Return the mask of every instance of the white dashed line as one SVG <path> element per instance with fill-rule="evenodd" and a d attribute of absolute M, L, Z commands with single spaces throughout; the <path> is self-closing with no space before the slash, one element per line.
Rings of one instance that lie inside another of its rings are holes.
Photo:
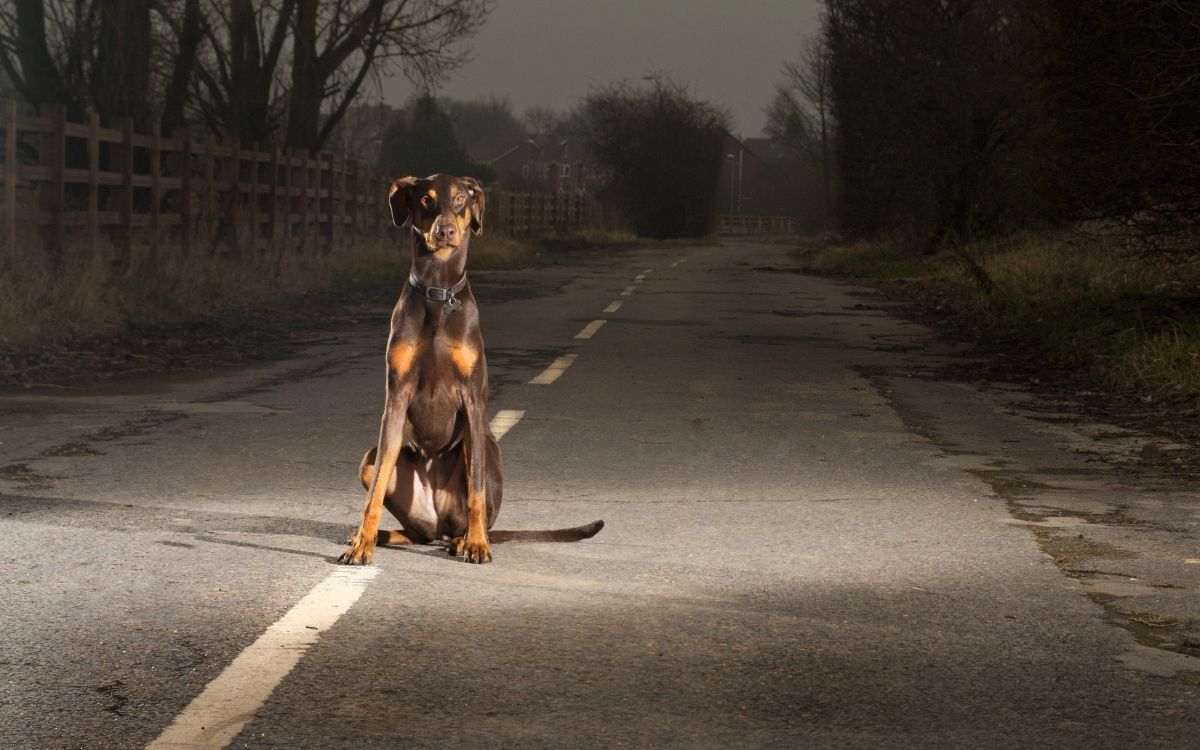
<path fill-rule="evenodd" d="M 490 428 L 495 438 L 499 440 L 524 417 L 525 410 L 500 410 L 491 421 Z"/>
<path fill-rule="evenodd" d="M 620 296 L 630 296 L 634 290 L 634 286 L 627 286 L 620 294 Z"/>
<path fill-rule="evenodd" d="M 677 260 L 671 264 L 671 267 L 676 267 L 687 260 L 687 257 Z"/>
<path fill-rule="evenodd" d="M 642 274 L 638 274 L 634 279 L 634 283 L 641 283 L 643 282 L 645 278 L 645 274 L 643 272 Z"/>
<path fill-rule="evenodd" d="M 229 744 L 324 631 L 331 627 L 360 597 L 368 582 L 378 575 L 378 567 L 344 567 L 331 573 L 248 647 L 194 699 L 164 732 L 148 746 L 148 750 L 162 750 L 182 748 L 222 748 Z"/>
<path fill-rule="evenodd" d="M 529 381 L 529 384 L 540 385 L 547 385 L 555 382 L 573 362 L 578 355 L 573 353 L 558 357 L 548 368 L 536 377 Z"/>
<path fill-rule="evenodd" d="M 602 319 L 598 319 L 593 321 L 583 328 L 575 337 L 577 339 L 590 339 L 607 321 Z"/>
<path fill-rule="evenodd" d="M 605 313 L 614 313 L 622 306 L 623 302 L 620 300 L 616 300 L 609 304 L 604 310 Z"/>
<path fill-rule="evenodd" d="M 646 275 L 652 273 L 653 269 L 646 269 L 643 271 L 643 275 Z"/>
<path fill-rule="evenodd" d="M 373 567 L 342 567 L 330 574 L 231 662 L 222 673 L 212 680 L 157 739 L 147 746 L 147 750 L 221 750 L 233 740 L 324 631 L 328 630 L 359 599 L 369 582 L 378 575 L 380 569 Z M 524 417 L 525 410 L 500 410 L 491 421 L 490 428 L 496 439 L 500 439 Z"/>

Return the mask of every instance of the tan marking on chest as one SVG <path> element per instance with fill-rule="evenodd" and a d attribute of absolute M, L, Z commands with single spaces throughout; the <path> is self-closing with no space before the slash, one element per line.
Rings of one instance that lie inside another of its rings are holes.
<path fill-rule="evenodd" d="M 469 376 L 474 368 L 479 356 L 479 352 L 469 344 L 463 343 L 455 345 L 450 348 L 450 355 L 456 368 L 463 377 Z"/>
<path fill-rule="evenodd" d="M 388 362 L 393 372 L 400 376 L 407 374 L 411 369 L 417 354 L 418 348 L 415 344 L 402 342 L 396 344 L 391 347 L 388 353 Z"/>

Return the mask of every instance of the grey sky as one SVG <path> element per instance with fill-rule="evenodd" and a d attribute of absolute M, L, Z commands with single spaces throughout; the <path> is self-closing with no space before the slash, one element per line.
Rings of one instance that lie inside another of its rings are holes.
<path fill-rule="evenodd" d="M 745 136 L 759 135 L 764 123 L 763 109 L 769 103 L 783 62 L 797 58 L 803 39 L 816 31 L 822 3 L 816 0 L 499 0 L 481 33 L 472 41 L 474 59 L 438 89 L 440 94 L 468 100 L 489 94 L 508 95 L 519 115 L 529 105 L 544 105 L 563 111 L 588 93 L 589 88 L 623 78 L 639 77 L 652 70 L 662 71 L 689 85 L 695 95 L 723 106 L 732 113 L 734 131 Z M 412 86 L 400 76 L 384 82 L 384 99 L 398 105 L 412 92 Z"/>

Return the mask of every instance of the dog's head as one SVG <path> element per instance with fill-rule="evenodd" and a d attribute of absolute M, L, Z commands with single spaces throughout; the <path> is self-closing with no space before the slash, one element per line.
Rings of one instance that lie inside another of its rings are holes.
<path fill-rule="evenodd" d="M 423 178 L 407 177 L 396 180 L 390 188 L 389 203 L 394 224 L 400 228 L 410 223 L 415 232 L 420 235 L 429 250 L 455 249 L 466 246 L 469 232 L 479 234 L 482 230 L 485 201 L 484 191 L 478 181 L 471 177 L 460 177 L 438 174 Z"/>

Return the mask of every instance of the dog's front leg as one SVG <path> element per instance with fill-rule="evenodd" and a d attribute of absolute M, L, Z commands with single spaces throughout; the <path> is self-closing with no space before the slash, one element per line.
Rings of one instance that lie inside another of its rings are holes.
<path fill-rule="evenodd" d="M 410 388 L 390 387 L 382 418 L 376 456 L 375 472 L 369 490 L 360 525 L 350 538 L 350 547 L 337 559 L 340 563 L 354 565 L 370 564 L 376 544 L 384 497 L 390 484 L 403 443 L 403 434 L 411 393 Z"/>
<path fill-rule="evenodd" d="M 465 537 L 454 539 L 449 546 L 451 552 L 471 563 L 488 563 L 492 559 L 487 534 L 487 469 L 486 464 L 488 428 L 485 406 L 469 393 L 465 399 L 468 422 L 468 433 L 464 447 L 467 479 L 467 528 Z"/>

